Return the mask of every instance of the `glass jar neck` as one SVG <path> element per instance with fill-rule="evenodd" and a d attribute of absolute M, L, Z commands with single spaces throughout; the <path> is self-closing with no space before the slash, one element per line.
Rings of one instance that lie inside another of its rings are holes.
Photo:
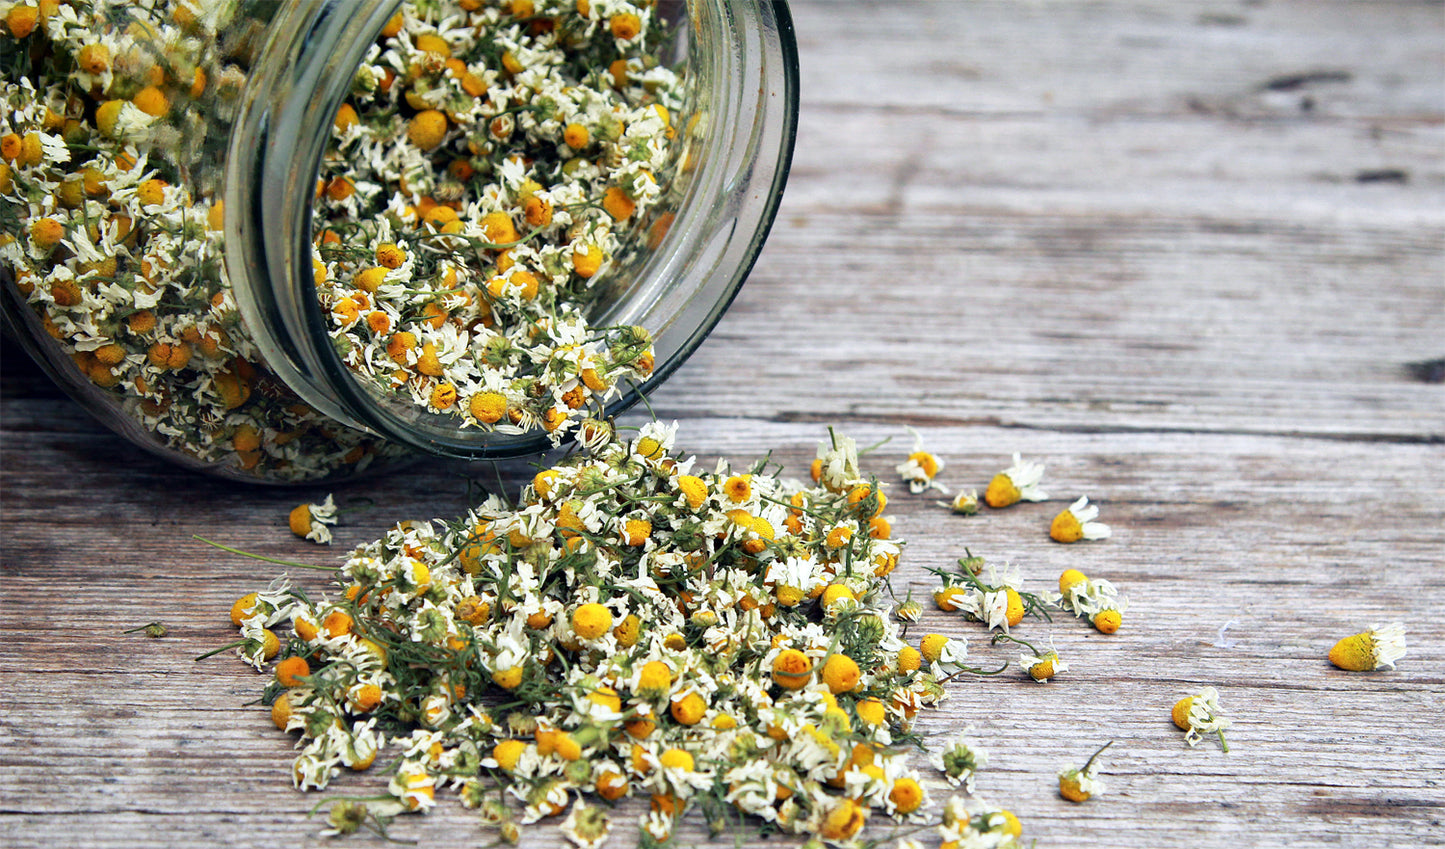
<path fill-rule="evenodd" d="M 401 0 L 326 0 L 322 2 L 280 3 L 270 27 L 272 34 L 248 82 L 246 99 L 233 125 L 225 177 L 226 268 L 247 328 L 266 364 L 310 405 L 332 418 L 362 430 L 377 431 L 370 406 L 347 392 L 347 381 L 327 343 L 327 329 L 311 282 L 311 200 L 320 162 L 332 133 L 334 118 L 374 37 L 401 5 Z"/>

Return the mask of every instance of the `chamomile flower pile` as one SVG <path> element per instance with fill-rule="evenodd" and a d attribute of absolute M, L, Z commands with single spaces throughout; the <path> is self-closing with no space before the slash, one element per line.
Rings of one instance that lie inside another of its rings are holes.
<path fill-rule="evenodd" d="M 250 477 L 300 481 L 361 468 L 394 450 L 315 414 L 268 372 L 244 331 L 222 262 L 222 211 L 213 167 L 227 142 L 203 116 L 229 121 L 241 99 L 246 76 L 221 43 L 233 38 L 234 4 L 204 0 L 134 3 L 117 0 L 71 0 L 65 3 L 0 3 L 0 63 L 6 70 L 0 85 L 0 259 L 41 326 L 71 360 L 68 380 L 96 387 L 118 416 L 138 423 L 158 443 L 203 465 Z"/>
<path fill-rule="evenodd" d="M 650 334 L 638 327 L 592 328 L 586 314 L 644 228 L 659 238 L 668 223 L 658 204 L 678 162 L 672 118 L 683 105 L 678 77 L 654 58 L 664 30 L 650 3 L 520 0 L 508 3 L 414 4 L 396 14 L 362 63 L 353 92 L 336 116 L 336 135 L 316 188 L 314 275 L 336 345 L 348 367 L 381 391 L 467 426 L 517 433 L 542 427 L 557 441 L 581 418 L 576 411 L 599 406 L 629 382 L 645 379 L 653 367 Z"/>
<path fill-rule="evenodd" d="M 904 821 L 920 817 L 928 799 L 918 775 L 905 765 L 904 746 L 916 711 L 944 697 L 937 677 L 899 636 L 882 595 L 901 548 L 890 537 L 877 482 L 859 474 L 854 443 L 837 436 L 820 447 L 813 484 L 784 480 L 764 462 L 739 470 L 722 461 L 708 470 L 672 450 L 674 428 L 652 422 L 630 439 L 607 439 L 537 474 L 514 507 L 493 496 L 456 522 L 404 522 L 346 559 L 336 591 L 313 598 L 283 583 L 240 601 L 232 619 L 251 634 L 285 633 L 265 696 L 277 725 L 300 736 L 292 780 L 301 789 L 323 789 L 341 772 L 390 763 L 385 800 L 333 809 L 332 832 L 379 824 L 402 812 L 426 810 L 447 790 L 514 837 L 519 826 L 564 813 L 575 798 L 641 796 L 651 801 L 640 825 L 645 840 L 665 841 L 691 808 L 715 825 L 744 812 L 769 828 L 835 840 L 851 839 L 875 811 Z M 567 824 L 580 846 L 605 840 L 609 818 L 590 806 L 573 812 Z M 962 743 L 946 764 L 963 783 L 985 756 Z M 975 814 L 948 827 L 989 833 L 1000 827 L 992 814 Z M 946 644 L 927 647 L 930 660 L 946 668 L 967 653 Z"/>

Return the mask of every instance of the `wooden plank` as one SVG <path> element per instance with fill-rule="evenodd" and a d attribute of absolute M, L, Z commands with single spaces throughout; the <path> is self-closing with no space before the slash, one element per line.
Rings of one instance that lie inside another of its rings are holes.
<path fill-rule="evenodd" d="M 742 462 L 765 452 L 800 473 L 831 423 L 867 444 L 892 438 L 864 462 L 886 480 L 911 443 L 901 425 L 917 425 L 951 485 L 981 488 L 1015 450 L 1047 463 L 1052 502 L 960 519 L 895 484 L 889 506 L 907 549 L 894 581 L 898 593 L 931 589 L 925 567 L 947 565 L 966 548 L 1018 564 L 1029 586 L 1046 587 L 1068 566 L 1116 581 L 1132 601 L 1123 630 L 1106 638 L 1080 622 L 1028 623 L 1023 634 L 1052 639 L 1073 668 L 1047 687 L 1018 678 L 957 683 L 918 726 L 931 745 L 971 723 L 994 756 L 979 791 L 1016 811 L 1040 846 L 1419 846 L 1445 843 L 1441 701 L 1445 595 L 1445 390 L 1405 366 L 1445 354 L 1445 22 L 1435 2 L 936 2 L 795 2 L 805 80 L 797 163 L 775 232 L 747 287 L 703 349 L 651 400 L 661 418 L 682 420 L 680 446 Z M 284 525 L 287 510 L 328 490 L 243 487 L 199 477 L 135 452 L 63 400 L 7 344 L 0 370 L 0 846 L 316 845 L 315 798 L 289 789 L 290 742 L 252 702 L 264 681 L 233 657 L 192 658 L 229 640 L 228 606 L 284 569 L 206 547 L 195 534 L 271 557 L 327 564 L 402 518 L 457 515 L 475 485 L 516 486 L 529 466 L 426 462 L 333 488 L 346 513 L 330 550 L 294 539 Z M 1407 622 L 1411 650 L 1395 672 L 1347 675 L 1323 660 L 1336 638 L 1392 618 Z M 1188 750 L 1167 711 L 1184 689 L 1215 685 L 1235 720 L 1228 756 L 1210 743 Z M 440 846 L 486 845 L 492 835 L 449 797 L 430 815 L 397 823 L 396 836 Z M 1048 518 L 1079 493 L 1098 501 L 1116 536 L 1104 543 L 1064 547 L 1046 540 Z M 1052 775 L 1108 739 L 1108 795 L 1079 807 L 1058 798 Z M 976 627 L 931 609 L 914 629 L 968 636 L 979 659 L 1006 659 Z M 613 846 L 628 845 L 641 802 L 621 805 Z M 172 628 L 160 641 L 120 632 L 159 618 Z M 558 846 L 556 830 L 529 830 L 524 846 Z M 364 793 L 379 777 L 344 776 L 341 791 Z M 325 589 L 324 573 L 292 571 L 311 592 Z M 696 819 L 678 837 L 684 847 L 705 839 Z M 741 846 L 794 844 L 742 835 Z"/>

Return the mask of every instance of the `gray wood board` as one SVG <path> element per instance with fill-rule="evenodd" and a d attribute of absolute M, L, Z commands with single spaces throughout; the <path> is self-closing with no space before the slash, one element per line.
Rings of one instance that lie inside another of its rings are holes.
<path fill-rule="evenodd" d="M 681 447 L 742 462 L 766 452 L 800 473 L 831 424 L 867 443 L 893 437 L 864 463 L 887 481 L 910 444 L 902 424 L 918 427 L 951 485 L 981 488 L 1015 450 L 1047 463 L 1052 502 L 962 518 L 894 486 L 895 535 L 909 542 L 893 584 L 900 594 L 932 587 L 924 567 L 950 564 L 964 549 L 1017 563 L 1029 586 L 1044 588 L 1069 566 L 1116 581 L 1131 599 L 1123 629 L 1108 638 L 1065 616 L 1023 631 L 1055 642 L 1072 669 L 1047 687 L 1018 678 L 958 682 L 917 727 L 932 742 L 972 725 L 994 756 L 978 791 L 1015 811 L 1039 846 L 1415 846 L 1445 842 L 1442 647 L 1445 582 L 1445 384 L 1425 382 L 1407 364 L 1445 356 L 1445 23 L 1440 3 L 795 2 L 805 86 L 795 167 L 779 220 L 747 287 L 707 343 L 651 400 L 659 417 L 682 420 Z M 492 468 L 430 462 L 334 489 L 342 505 L 375 504 L 345 516 L 330 551 L 291 537 L 285 512 L 325 491 L 236 486 L 192 475 L 136 453 L 44 387 L 7 346 L 0 423 L 0 540 L 0 843 L 6 846 L 311 845 L 323 823 L 304 814 L 316 798 L 289 789 L 290 743 L 254 705 L 264 681 L 232 657 L 191 658 L 230 639 L 229 604 L 283 570 L 199 544 L 193 533 L 267 556 L 327 563 L 401 518 L 450 517 L 465 508 L 469 478 L 491 485 Z M 1344 674 L 1323 658 L 1337 638 L 1392 618 L 1408 624 L 1410 651 L 1394 673 Z M 1209 740 L 1191 751 L 1168 719 L 1175 698 L 1212 684 L 1235 720 L 1228 756 Z M 396 836 L 438 846 L 483 846 L 493 837 L 451 797 L 430 814 L 397 823 Z M 1047 541 L 1048 518 L 1081 493 L 1097 501 L 1116 536 L 1103 543 L 1060 547 Z M 1058 798 L 1053 774 L 1112 738 L 1103 771 L 1111 792 L 1079 807 Z M 975 626 L 932 609 L 913 631 L 967 635 L 981 658 L 1007 658 Z M 639 801 L 623 804 L 612 845 L 629 845 Z M 545 824 L 526 832 L 525 846 L 558 846 L 559 832 Z M 164 640 L 119 633 L 155 619 L 172 628 Z M 339 788 L 364 793 L 378 776 L 345 776 Z M 511 462 L 499 474 L 513 486 L 529 467 Z M 694 819 L 679 842 L 705 839 Z M 292 573 L 312 589 L 325 577 Z"/>

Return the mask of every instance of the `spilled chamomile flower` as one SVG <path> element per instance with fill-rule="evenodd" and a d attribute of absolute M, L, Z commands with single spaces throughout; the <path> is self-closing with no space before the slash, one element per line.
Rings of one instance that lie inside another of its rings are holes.
<path fill-rule="evenodd" d="M 1204 687 L 1198 693 L 1184 697 L 1175 704 L 1172 710 L 1172 720 L 1179 729 L 1186 732 L 1186 741 L 1191 748 L 1197 744 L 1202 734 L 1213 733 L 1218 736 L 1223 751 L 1227 753 L 1229 748 L 1222 731 L 1233 723 L 1223 715 L 1223 711 L 1218 702 L 1218 691 L 1212 687 Z"/>
<path fill-rule="evenodd" d="M 1045 465 L 1023 460 L 1016 451 L 1013 455 L 1013 465 L 993 477 L 985 491 L 984 498 L 989 507 L 997 509 L 1007 507 L 1022 501 L 1038 502 L 1047 500 L 1048 496 L 1039 486 L 1043 476 Z"/>
<path fill-rule="evenodd" d="M 1071 543 L 1083 540 L 1093 541 L 1108 538 L 1112 533 L 1108 525 L 1093 520 L 1099 515 L 1099 507 L 1089 504 L 1088 496 L 1082 496 L 1052 520 L 1049 533 L 1052 540 L 1062 543 Z"/>
<path fill-rule="evenodd" d="M 289 528 L 297 536 L 321 544 L 328 544 L 333 540 L 330 526 L 337 524 L 337 509 L 330 493 L 321 504 L 301 504 L 291 510 L 288 519 Z"/>
<path fill-rule="evenodd" d="M 1394 663 L 1406 654 L 1405 627 L 1402 622 L 1393 622 L 1385 625 L 1374 624 L 1369 630 L 1340 640 L 1329 652 L 1328 658 L 1335 666 L 1348 671 L 1371 671 L 1387 667 L 1394 670 Z"/>
<path fill-rule="evenodd" d="M 905 461 L 895 467 L 896 471 L 908 484 L 911 493 L 918 494 L 930 489 L 935 489 L 944 494 L 948 492 L 947 487 L 935 479 L 944 466 L 944 461 L 933 454 L 924 450 L 921 434 L 910 426 L 907 430 L 914 436 L 913 448 Z"/>

